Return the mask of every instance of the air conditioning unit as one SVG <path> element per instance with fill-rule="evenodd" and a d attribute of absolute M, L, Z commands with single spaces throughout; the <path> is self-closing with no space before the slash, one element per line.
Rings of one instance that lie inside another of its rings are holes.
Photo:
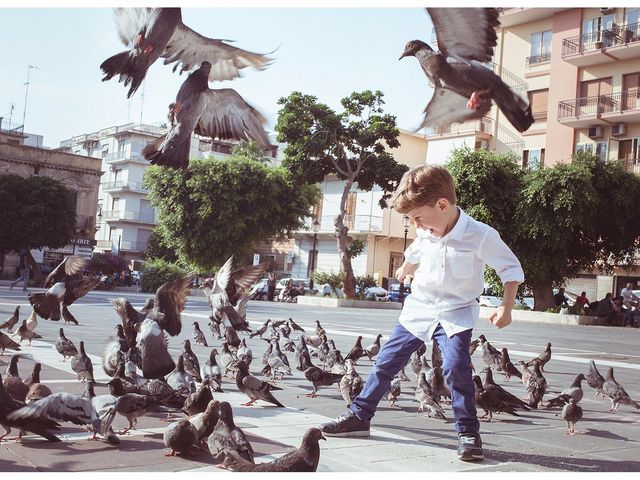
<path fill-rule="evenodd" d="M 588 128 L 588 134 L 589 138 L 596 139 L 602 138 L 603 132 L 603 130 L 601 126 L 594 126 Z"/>
<path fill-rule="evenodd" d="M 601 6 L 600 11 L 603 15 L 608 15 L 613 13 L 617 10 L 616 9 L 615 7 L 602 7 Z"/>
<path fill-rule="evenodd" d="M 626 134 L 626 124 L 622 123 L 616 123 L 618 124 L 613 124 L 611 128 L 611 135 L 614 136 L 622 136 Z"/>

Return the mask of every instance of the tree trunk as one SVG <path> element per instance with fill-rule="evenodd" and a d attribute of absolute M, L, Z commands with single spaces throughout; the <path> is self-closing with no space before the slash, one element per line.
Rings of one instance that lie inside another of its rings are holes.
<path fill-rule="evenodd" d="M 546 311 L 547 309 L 555 307 L 555 301 L 553 296 L 552 283 L 539 283 L 537 284 L 533 284 L 532 287 L 534 299 L 534 311 Z"/>
<path fill-rule="evenodd" d="M 349 246 L 348 235 L 349 228 L 344 224 L 344 217 L 348 195 L 353 184 L 353 178 L 348 178 L 345 184 L 341 200 L 339 214 L 336 218 L 334 223 L 336 231 L 338 251 L 345 277 L 343 283 L 343 290 L 344 294 L 347 299 L 356 299 L 355 284 L 355 278 L 351 263 L 351 259 L 346 252 Z"/>

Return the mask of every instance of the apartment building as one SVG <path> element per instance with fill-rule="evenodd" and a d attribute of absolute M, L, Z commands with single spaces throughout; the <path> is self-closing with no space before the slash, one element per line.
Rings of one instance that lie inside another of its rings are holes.
<path fill-rule="evenodd" d="M 339 212 L 339 206 L 345 183 L 333 175 L 328 175 L 320 186 L 322 193 L 321 201 L 315 209 L 312 217 L 307 218 L 305 229 L 298 231 L 290 241 L 266 243 L 258 247 L 255 252 L 261 261 L 270 259 L 278 277 L 309 278 L 313 271 L 339 272 L 341 268 L 335 232 L 334 221 Z M 364 242 L 364 251 L 351 261 L 355 275 L 373 275 L 386 282 L 394 277 L 395 270 L 401 265 L 404 248 L 405 230 L 407 235 L 407 246 L 415 237 L 415 231 L 412 226 L 405 229 L 403 224 L 403 216 L 389 208 L 381 209 L 378 203 L 383 193 L 377 185 L 370 191 L 362 191 L 355 187 L 349 192 L 345 222 L 349 229 L 349 237 L 353 240 L 360 240 Z M 402 130 L 399 137 L 400 147 L 391 150 L 397 162 L 413 167 L 424 164 L 427 152 L 427 142 L 423 135 Z"/>
<path fill-rule="evenodd" d="M 619 7 L 615 8 L 508 8 L 503 10 L 500 17 L 501 25 L 492 63 L 488 64 L 506 83 L 529 98 L 535 122 L 527 132 L 519 134 L 495 107 L 483 120 L 452 126 L 449 132 L 428 135 L 429 144 L 428 161 L 435 161 L 447 156 L 453 146 L 465 145 L 513 153 L 524 168 L 539 168 L 569 161 L 574 153 L 582 151 L 592 152 L 605 161 L 622 162 L 628 171 L 639 172 L 640 146 L 640 33 L 640 7 Z M 640 273 L 616 272 L 615 276 L 602 276 L 586 273 L 566 288 L 579 293 L 586 290 L 590 297 L 602 298 L 607 291 L 619 291 L 627 278 L 640 279 Z"/>
<path fill-rule="evenodd" d="M 35 175 L 52 177 L 58 180 L 75 193 L 76 215 L 76 225 L 75 234 L 68 245 L 55 249 L 47 247 L 30 251 L 36 262 L 55 266 L 67 255 L 73 254 L 90 258 L 93 250 L 96 221 L 96 213 L 100 180 L 102 174 L 100 161 L 90 157 L 72 154 L 53 149 L 40 148 L 36 145 L 42 145 L 42 136 L 24 133 L 21 128 L 4 129 L 0 118 L 0 174 L 11 174 L 27 177 Z M 0 257 L 0 269 L 4 278 L 15 278 L 15 270 L 18 265 L 18 255 L 8 254 Z"/>

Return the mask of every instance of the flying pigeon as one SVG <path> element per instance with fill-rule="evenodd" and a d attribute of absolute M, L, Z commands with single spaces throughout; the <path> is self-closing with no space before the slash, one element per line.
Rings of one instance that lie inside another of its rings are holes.
<path fill-rule="evenodd" d="M 77 320 L 69 311 L 67 307 L 96 287 L 100 282 L 99 278 L 83 277 L 82 271 L 86 264 L 86 260 L 78 256 L 68 256 L 46 277 L 44 288 L 50 287 L 47 292 L 29 294 L 28 298 L 35 312 L 42 318 L 58 321 L 62 315 L 65 322 L 78 324 Z"/>
<path fill-rule="evenodd" d="M 105 60 L 100 67 L 105 74 L 104 82 L 119 74 L 119 81 L 124 81 L 125 87 L 131 84 L 127 99 L 138 89 L 145 77 L 148 68 L 160 57 L 164 58 L 164 64 L 175 63 L 174 71 L 180 66 L 180 73 L 191 70 L 194 66 L 206 61 L 213 65 L 208 77 L 209 81 L 231 80 L 240 76 L 240 70 L 250 66 L 262 71 L 270 64 L 270 59 L 263 55 L 250 52 L 231 46 L 221 40 L 204 37 L 183 24 L 180 8 L 117 8 L 114 13 L 121 42 L 130 49 Z"/>
<path fill-rule="evenodd" d="M 169 132 L 145 146 L 142 151 L 142 155 L 153 164 L 179 169 L 188 169 L 191 139 L 192 133 L 211 138 L 245 140 L 254 140 L 266 149 L 272 147 L 263 127 L 266 121 L 262 114 L 252 107 L 234 90 L 229 88 L 209 90 L 207 80 L 212 65 L 205 61 L 197 70 L 190 74 L 178 91 L 175 102 L 170 104 L 168 117 L 171 125 Z"/>
<path fill-rule="evenodd" d="M 433 96 L 426 108 L 423 121 L 417 130 L 427 127 L 434 127 L 437 132 L 444 131 L 452 123 L 460 123 L 481 118 L 489 112 L 493 100 L 513 126 L 520 132 L 526 131 L 533 122 L 530 104 L 508 87 L 493 71 L 482 64 L 491 60 L 493 53 L 493 48 L 497 43 L 497 35 L 495 29 L 500 26 L 498 9 L 493 8 L 427 8 L 436 32 L 439 54 L 422 40 L 414 40 L 407 43 L 400 59 L 409 56 L 416 56 L 424 72 L 435 88 Z"/>
<path fill-rule="evenodd" d="M 269 266 L 269 261 L 263 262 L 257 265 L 249 266 L 232 271 L 233 256 L 231 256 L 223 265 L 217 273 L 214 279 L 203 282 L 202 287 L 208 295 L 213 312 L 214 317 L 218 319 L 222 319 L 226 317 L 233 328 L 238 331 L 248 331 L 249 327 L 246 319 L 242 318 L 234 308 L 242 298 L 245 291 L 246 291 L 263 276 Z"/>
<path fill-rule="evenodd" d="M 317 471 L 320 457 L 320 451 L 319 440 L 327 440 L 318 428 L 310 428 L 304 434 L 300 448 L 290 452 L 270 462 L 255 464 L 244 459 L 234 450 L 228 450 L 228 454 L 224 460 L 223 465 L 230 470 L 242 472 L 313 472 Z"/>

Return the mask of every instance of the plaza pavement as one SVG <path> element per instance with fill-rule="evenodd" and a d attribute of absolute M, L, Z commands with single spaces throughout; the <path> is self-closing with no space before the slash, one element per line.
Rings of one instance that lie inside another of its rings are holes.
<path fill-rule="evenodd" d="M 429 419 L 417 413 L 413 382 L 403 382 L 398 407 L 389 407 L 383 399 L 372 424 L 371 437 L 363 439 L 328 438 L 321 445 L 320 472 L 436 471 L 459 472 L 640 471 L 640 461 L 637 457 L 640 445 L 640 413 L 622 405 L 617 415 L 608 412 L 609 402 L 592 398 L 592 391 L 585 383 L 584 420 L 577 424 L 578 436 L 565 436 L 565 422 L 555 415 L 558 410 L 525 412 L 518 417 L 499 415 L 481 425 L 486 459 L 479 463 L 462 463 L 455 456 L 456 439 L 449 407 L 445 406 L 448 421 Z M 3 442 L 0 447 L 0 471 L 180 471 L 191 472 L 214 471 L 208 451 L 193 457 L 166 457 L 162 437 L 165 413 L 159 412 L 139 419 L 138 430 L 122 437 L 118 446 L 88 441 L 89 434 L 76 426 L 63 424 L 60 444 L 53 444 L 30 435 L 23 443 Z M 474 336 L 483 332 L 496 347 L 508 347 L 513 360 L 529 359 L 541 352 L 548 341 L 553 343 L 553 356 L 546 375 L 551 391 L 558 392 L 569 385 L 577 372 L 586 372 L 589 360 L 594 358 L 604 376 L 607 365 L 615 368 L 616 376 L 633 398 L 640 399 L 640 357 L 637 347 L 640 336 L 638 330 L 609 327 L 555 326 L 524 323 L 498 331 L 481 318 Z M 316 399 L 305 398 L 311 386 L 296 369 L 279 384 L 284 390 L 273 393 L 287 408 L 276 408 L 260 402 L 251 407 L 241 407 L 247 398 L 238 392 L 233 379 L 224 379 L 223 392 L 214 397 L 231 402 L 236 422 L 247 434 L 256 452 L 257 461 L 268 461 L 298 446 L 305 430 L 329 420 L 345 410 L 345 404 L 335 387 L 322 387 Z M 98 394 L 107 393 L 100 356 L 107 338 L 113 335 L 118 318 L 107 300 L 119 292 L 93 292 L 70 308 L 80 322 L 79 326 L 39 320 L 38 332 L 45 338 L 22 348 L 19 370 L 23 379 L 29 376 L 34 360 L 43 363 L 41 378 L 53 391 L 83 392 L 83 385 L 78 382 L 68 362 L 63 362 L 53 347 L 59 327 L 64 327 L 67 336 L 76 343 L 82 338 L 95 366 Z M 365 337 L 363 344 L 368 345 L 378 332 L 387 334 L 396 321 L 398 312 L 357 309 L 335 309 L 250 301 L 247 315 L 252 328 L 260 325 L 267 319 L 292 318 L 310 332 L 314 329 L 314 320 L 318 319 L 344 355 L 348 352 L 359 333 Z M 190 297 L 183 318 L 182 334 L 170 340 L 170 352 L 175 358 L 180 353 L 182 339 L 191 338 L 193 321 L 198 321 L 209 340 L 207 304 L 202 297 Z M 25 297 L 20 291 L 0 287 L 0 321 L 9 316 L 17 304 L 22 304 L 21 320 L 31 312 Z M 248 343 L 253 351 L 252 371 L 257 372 L 267 343 L 253 338 Z M 496 380 L 515 394 L 524 396 L 524 387 L 517 379 L 505 384 L 498 374 Z M 138 309 L 147 296 L 127 292 L 127 296 Z M 372 363 L 362 359 L 356 369 L 365 379 Z M 208 348 L 195 345 L 194 350 L 202 362 L 208 358 Z M 126 420 L 118 416 L 113 424 L 116 431 L 126 426 Z M 472 359 L 479 370 L 482 362 L 478 351 Z M 0 360 L 0 372 L 9 359 L 8 352 Z M 209 343 L 220 350 L 220 340 Z"/>

